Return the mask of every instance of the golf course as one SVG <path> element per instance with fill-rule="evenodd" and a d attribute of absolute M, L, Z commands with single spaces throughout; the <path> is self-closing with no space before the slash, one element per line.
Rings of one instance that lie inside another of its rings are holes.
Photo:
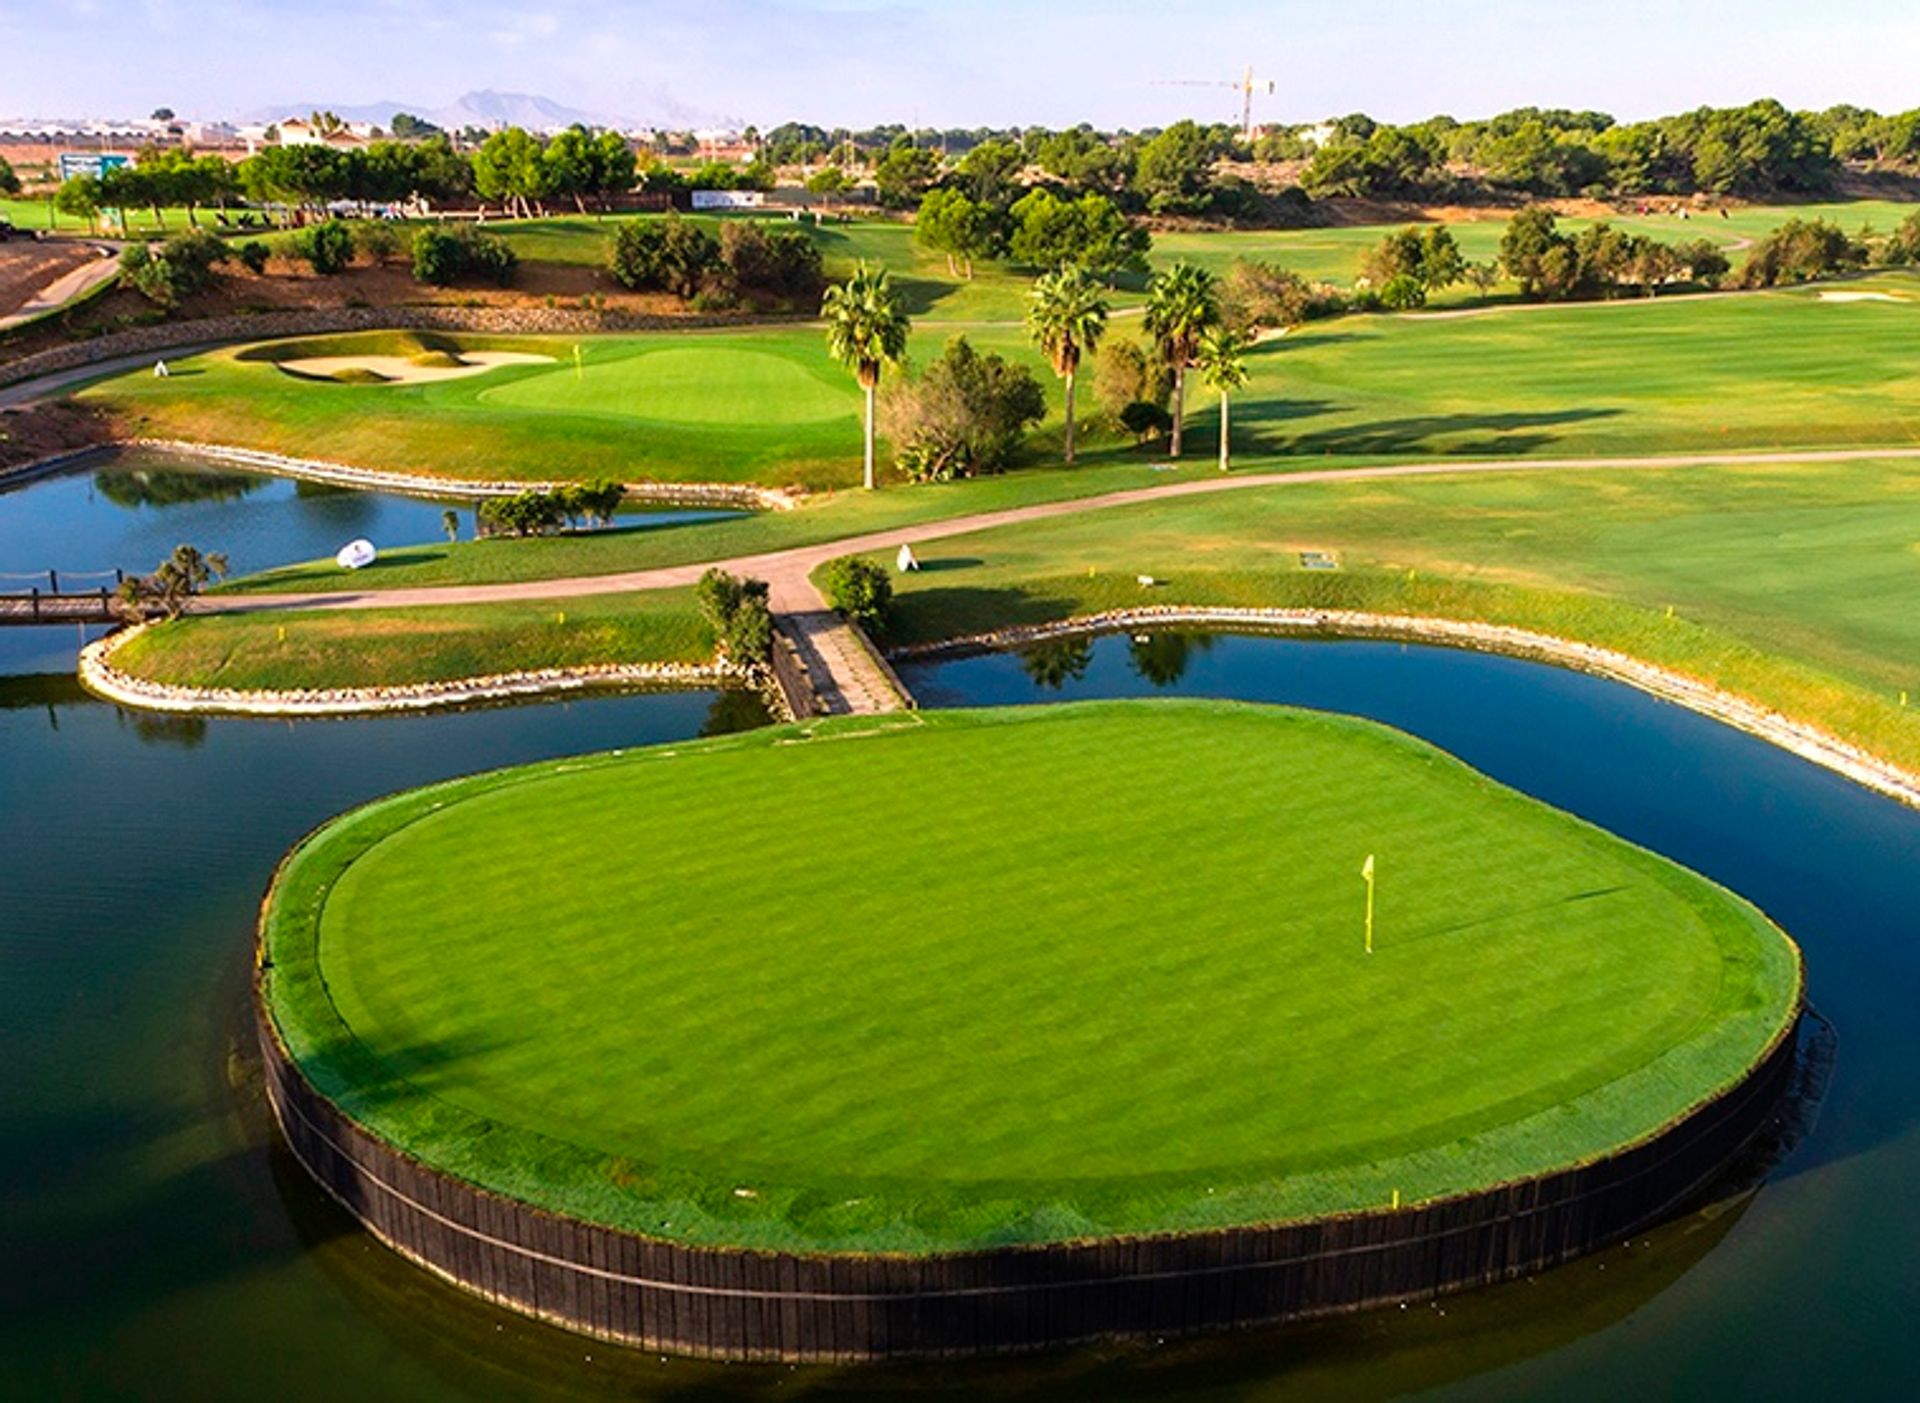
<path fill-rule="evenodd" d="M 428 1166 L 540 1208 L 675 1242 L 820 1252 L 918 1253 L 1287 1221 L 1432 1200 L 1596 1160 L 1654 1134 L 1744 1077 L 1794 1021 L 1801 991 L 1797 952 L 1757 911 L 1682 869 L 1481 778 L 1436 750 L 1369 723 L 1281 709 L 1206 703 L 1121 703 L 820 724 L 482 775 L 382 800 L 328 825 L 301 845 L 279 875 L 262 922 L 263 998 L 275 1032 L 306 1079 L 357 1123 Z M 912 814 L 884 843 L 825 843 L 768 794 L 803 794 L 812 814 L 854 816 L 886 803 Z M 1362 863 L 1375 853 L 1380 877 L 1374 950 L 1364 949 Z M 581 864 L 597 848 L 645 854 L 634 862 Z"/>

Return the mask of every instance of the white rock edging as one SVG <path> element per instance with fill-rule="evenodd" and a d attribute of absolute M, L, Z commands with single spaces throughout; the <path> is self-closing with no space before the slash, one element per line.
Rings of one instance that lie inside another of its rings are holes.
<path fill-rule="evenodd" d="M 590 665 L 514 672 L 428 683 L 331 689 L 251 690 L 173 686 L 138 678 L 115 667 L 111 659 L 118 649 L 149 626 L 143 624 L 119 630 L 82 648 L 76 669 L 80 683 L 98 697 L 136 709 L 173 713 L 324 717 L 419 711 L 498 701 L 520 700 L 602 689 L 749 685 L 777 701 L 777 689 L 767 687 L 761 671 L 720 660 L 704 664 L 655 663 Z"/>
<path fill-rule="evenodd" d="M 562 480 L 468 480 L 361 467 L 323 460 L 308 459 L 231 446 L 170 439 L 134 437 L 96 448 L 132 447 L 202 458 L 259 473 L 297 478 L 345 487 L 445 500 L 512 496 L 525 491 L 551 491 L 571 484 Z M 636 482 L 624 484 L 629 499 L 663 505 L 788 511 L 798 504 L 791 493 L 743 484 Z"/>
<path fill-rule="evenodd" d="M 1426 642 L 1544 661 L 1615 680 L 1742 730 L 1908 806 L 1920 808 L 1920 776 L 1802 721 L 1669 670 L 1616 651 L 1514 627 L 1428 617 L 1314 609 L 1147 606 L 1078 617 L 1050 624 L 1013 628 L 898 649 L 894 657 L 911 658 L 985 649 L 1000 649 L 1060 637 L 1149 626 L 1183 625 L 1353 637 L 1382 637 Z"/>

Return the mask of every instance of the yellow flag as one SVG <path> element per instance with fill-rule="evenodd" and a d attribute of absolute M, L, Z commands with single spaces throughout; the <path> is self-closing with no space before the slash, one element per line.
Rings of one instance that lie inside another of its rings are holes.
<path fill-rule="evenodd" d="M 1364 936 L 1364 949 L 1367 954 L 1373 953 L 1374 941 L 1374 884 L 1375 866 L 1374 855 L 1369 853 L 1362 867 L 1361 874 L 1367 885 Z"/>
<path fill-rule="evenodd" d="M 1365 860 L 1362 869 L 1361 874 L 1365 880 L 1372 881 L 1374 877 L 1375 867 L 1374 855 L 1369 854 Z"/>

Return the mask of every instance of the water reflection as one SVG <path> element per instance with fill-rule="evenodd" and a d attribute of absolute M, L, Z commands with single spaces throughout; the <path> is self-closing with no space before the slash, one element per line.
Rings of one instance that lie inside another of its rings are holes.
<path fill-rule="evenodd" d="M 203 470 L 125 468 L 96 472 L 92 479 L 94 490 L 111 503 L 128 509 L 165 507 L 187 503 L 232 501 L 253 492 L 262 485 L 263 479 L 253 475 Z"/>
<path fill-rule="evenodd" d="M 1018 652 L 1020 667 L 1036 686 L 1049 691 L 1059 691 L 1069 684 L 1084 679 L 1093 656 L 1093 640 L 1083 635 L 1043 640 L 1026 646 Z"/>
<path fill-rule="evenodd" d="M 1171 687 L 1182 680 L 1195 656 L 1211 649 L 1216 638 L 1213 634 L 1167 631 L 1132 635 L 1129 640 L 1129 659 L 1135 673 L 1158 688 Z"/>

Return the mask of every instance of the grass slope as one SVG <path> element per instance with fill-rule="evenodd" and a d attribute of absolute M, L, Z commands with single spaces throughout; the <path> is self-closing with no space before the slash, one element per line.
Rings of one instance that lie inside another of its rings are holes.
<path fill-rule="evenodd" d="M 1622 649 L 1822 725 L 1897 762 L 1920 769 L 1920 706 L 1902 706 L 1901 693 L 1920 703 L 1920 463 L 1892 461 L 1643 472 L 1471 476 L 1262 489 L 1119 509 L 960 537 L 921 548 L 926 571 L 897 579 L 896 641 L 921 641 L 1147 603 L 1348 607 L 1510 623 Z M 1334 551 L 1342 567 L 1334 573 L 1301 569 L 1301 550 Z M 1135 583 L 1141 573 L 1165 582 L 1148 593 Z"/>
<path fill-rule="evenodd" d="M 320 1089 L 383 1135 L 444 1169 L 538 1204 L 688 1241 L 825 1249 L 917 1251 L 1283 1219 L 1433 1197 L 1584 1160 L 1651 1133 L 1742 1074 L 1790 1021 L 1799 990 L 1796 952 L 1755 910 L 1674 865 L 1504 789 L 1427 746 L 1369 723 L 1273 708 L 1151 701 L 851 722 L 535 766 L 397 795 L 321 830 L 282 873 L 266 921 L 266 998 L 291 1050 Z M 1374 851 L 1382 867 L 1378 952 L 1361 952 L 1359 862 Z M 889 825 L 870 840 L 796 821 L 795 804 L 858 831 Z"/>
<path fill-rule="evenodd" d="M 140 678 L 169 685 L 249 690 L 320 689 L 438 682 L 524 670 L 608 663 L 701 663 L 713 657 L 715 642 L 688 589 L 629 595 L 593 596 L 554 602 L 417 609 L 190 616 L 154 627 L 121 647 L 114 657 L 117 667 Z"/>

